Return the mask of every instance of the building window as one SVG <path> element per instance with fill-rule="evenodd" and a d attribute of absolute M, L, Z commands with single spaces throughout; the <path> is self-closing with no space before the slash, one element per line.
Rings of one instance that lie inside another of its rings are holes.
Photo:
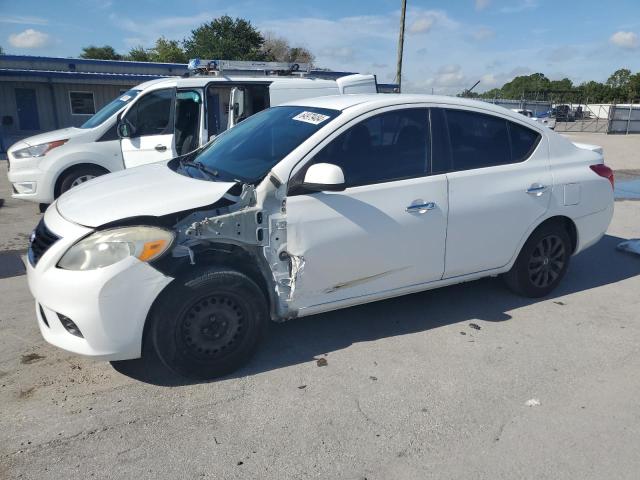
<path fill-rule="evenodd" d="M 73 115 L 93 115 L 95 112 L 94 96 L 93 92 L 86 92 L 71 91 L 69 94 L 71 113 Z"/>

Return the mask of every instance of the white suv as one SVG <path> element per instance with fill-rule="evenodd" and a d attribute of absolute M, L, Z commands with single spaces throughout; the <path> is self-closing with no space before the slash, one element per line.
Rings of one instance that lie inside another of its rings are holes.
<path fill-rule="evenodd" d="M 187 156 L 98 178 L 65 193 L 50 207 L 31 237 L 27 270 L 41 332 L 48 342 L 78 354 L 114 360 L 140 357 L 145 342 L 154 348 L 165 365 L 182 374 L 206 379 L 224 374 L 244 363 L 257 346 L 269 320 L 281 321 L 502 273 L 508 286 L 524 296 L 541 297 L 552 291 L 565 275 L 571 256 L 600 240 L 613 214 L 613 176 L 597 146 L 578 146 L 534 121 L 500 107 L 464 99 L 415 95 L 348 95 L 312 99 L 264 110 L 224 133 L 205 148 Z"/>

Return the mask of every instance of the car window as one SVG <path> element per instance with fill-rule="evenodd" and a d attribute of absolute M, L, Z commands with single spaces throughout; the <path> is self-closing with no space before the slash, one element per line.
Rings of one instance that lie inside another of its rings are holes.
<path fill-rule="evenodd" d="M 426 175 L 429 144 L 428 119 L 428 110 L 413 108 L 388 112 L 373 116 L 355 125 L 343 133 L 322 149 L 304 169 L 296 175 L 296 181 L 292 183 L 301 185 L 305 171 L 312 163 L 331 163 L 341 167 L 345 177 L 346 186 L 351 187 L 417 177 Z"/>
<path fill-rule="evenodd" d="M 511 156 L 509 138 L 509 133 L 506 120 L 499 117 L 462 110 L 446 109 L 446 117 L 451 148 L 452 170 L 456 171 L 487 167 L 511 163 Z"/>
<path fill-rule="evenodd" d="M 171 88 L 149 92 L 139 99 L 139 100 L 126 115 L 126 119 L 134 126 L 134 137 L 168 134 L 173 132 L 172 116 L 174 97 L 174 92 Z"/>
<path fill-rule="evenodd" d="M 512 122 L 508 122 L 511 143 L 512 155 L 512 162 L 515 163 L 524 161 L 531 156 L 541 137 L 539 133 L 521 125 Z"/>

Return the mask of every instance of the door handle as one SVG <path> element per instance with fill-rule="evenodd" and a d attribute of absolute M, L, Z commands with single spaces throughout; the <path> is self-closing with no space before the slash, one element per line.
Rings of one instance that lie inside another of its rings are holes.
<path fill-rule="evenodd" d="M 541 196 L 548 188 L 548 186 L 540 184 L 541 183 L 533 183 L 526 191 L 526 193 L 536 196 Z"/>
<path fill-rule="evenodd" d="M 163 152 L 167 150 L 167 147 L 164 145 L 159 144 L 155 146 L 155 150 L 161 152 Z"/>
<path fill-rule="evenodd" d="M 411 205 L 406 207 L 406 212 L 409 213 L 416 213 L 423 214 L 430 210 L 434 210 L 436 206 L 435 202 L 425 202 L 427 203 L 417 204 Z"/>

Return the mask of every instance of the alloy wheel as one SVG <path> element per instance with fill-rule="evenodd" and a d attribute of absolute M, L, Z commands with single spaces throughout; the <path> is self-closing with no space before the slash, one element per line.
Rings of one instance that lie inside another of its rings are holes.
<path fill-rule="evenodd" d="M 566 253 L 565 246 L 561 238 L 556 235 L 548 235 L 541 239 L 534 249 L 528 263 L 529 281 L 538 288 L 546 288 L 560 277 L 566 261 Z"/>

